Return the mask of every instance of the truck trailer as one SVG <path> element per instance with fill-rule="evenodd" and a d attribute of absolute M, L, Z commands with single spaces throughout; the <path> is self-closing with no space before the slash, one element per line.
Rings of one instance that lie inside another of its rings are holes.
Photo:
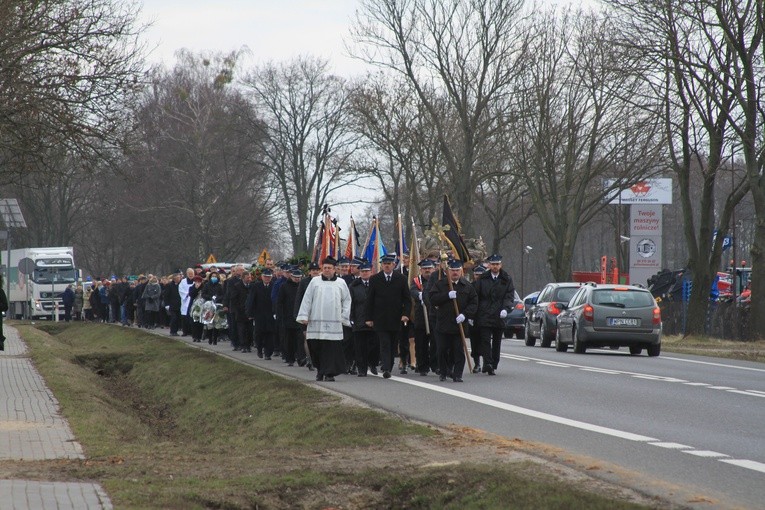
<path fill-rule="evenodd" d="M 78 272 L 75 267 L 72 247 L 46 247 L 42 248 L 23 248 L 0 252 L 0 260 L 6 268 L 6 275 L 5 289 L 8 293 L 9 308 L 8 317 L 36 319 L 44 318 L 55 319 L 57 311 L 59 318 L 63 317 L 64 312 L 61 295 L 69 284 L 76 284 Z M 19 262 L 25 259 L 30 259 L 28 275 L 19 269 Z"/>

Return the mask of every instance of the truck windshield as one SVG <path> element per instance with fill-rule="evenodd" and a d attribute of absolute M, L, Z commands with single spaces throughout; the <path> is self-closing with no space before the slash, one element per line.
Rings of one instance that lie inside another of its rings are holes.
<path fill-rule="evenodd" d="M 75 269 L 71 264 L 71 260 L 66 261 L 60 260 L 38 260 L 34 271 L 31 277 L 34 282 L 40 284 L 56 284 L 60 283 L 65 284 L 76 282 L 76 273 Z M 70 265 L 53 266 L 53 262 L 68 262 Z"/>

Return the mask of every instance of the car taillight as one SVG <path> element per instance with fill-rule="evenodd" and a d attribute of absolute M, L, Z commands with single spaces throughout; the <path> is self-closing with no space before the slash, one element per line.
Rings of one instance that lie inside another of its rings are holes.
<path fill-rule="evenodd" d="M 660 325 L 661 323 L 661 311 L 659 307 L 655 307 L 653 311 L 653 315 L 652 322 L 654 326 Z"/>
<path fill-rule="evenodd" d="M 587 321 L 592 322 L 594 319 L 594 308 L 590 305 L 588 304 L 584 306 L 583 311 L 583 318 Z"/>
<path fill-rule="evenodd" d="M 514 308 L 518 310 L 523 310 L 524 308 L 524 304 L 522 303 L 517 303 Z"/>
<path fill-rule="evenodd" d="M 547 310 L 550 314 L 555 315 L 557 315 L 561 313 L 561 309 L 557 307 L 559 306 L 557 302 L 552 302 L 547 306 Z"/>

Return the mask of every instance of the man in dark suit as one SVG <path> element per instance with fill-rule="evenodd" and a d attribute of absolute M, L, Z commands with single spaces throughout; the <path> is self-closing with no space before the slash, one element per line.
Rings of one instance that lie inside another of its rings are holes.
<path fill-rule="evenodd" d="M 394 349 L 399 337 L 402 325 L 409 322 L 408 312 L 411 304 L 406 277 L 399 272 L 394 272 L 395 260 L 395 255 L 385 255 L 381 260 L 382 270 L 370 278 L 365 314 L 367 326 L 371 327 L 377 334 L 380 344 L 380 356 L 384 378 L 390 378 L 393 362 Z M 402 374 L 406 374 L 406 366 L 400 370 Z"/>
<path fill-rule="evenodd" d="M 273 275 L 273 271 L 267 268 L 262 271 L 260 280 L 250 286 L 246 306 L 247 314 L 254 322 L 254 335 L 258 358 L 263 356 L 265 360 L 270 360 L 274 350 L 275 323 L 273 307 L 273 303 L 271 299 L 271 282 Z"/>
<path fill-rule="evenodd" d="M 435 282 L 429 291 L 430 303 L 437 308 L 437 323 L 436 327 L 438 347 L 440 381 L 446 380 L 446 374 L 451 372 L 454 382 L 462 382 L 462 375 L 465 363 L 465 355 L 460 330 L 460 325 L 469 319 L 473 319 L 478 308 L 478 297 L 474 287 L 462 276 L 462 261 L 453 259 L 449 264 L 449 268 L 445 277 Z M 453 305 L 456 300 L 457 306 Z"/>

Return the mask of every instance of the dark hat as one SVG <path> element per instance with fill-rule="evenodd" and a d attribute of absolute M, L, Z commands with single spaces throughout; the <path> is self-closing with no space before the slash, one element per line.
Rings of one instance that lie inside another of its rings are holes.
<path fill-rule="evenodd" d="M 272 270 L 268 268 L 264 268 L 261 274 L 263 276 L 273 276 L 273 270 Z"/>
<path fill-rule="evenodd" d="M 321 268 L 317 262 L 310 262 L 308 268 L 310 270 L 317 270 Z"/>
<path fill-rule="evenodd" d="M 461 260 L 457 259 L 452 259 L 448 261 L 448 265 L 449 269 L 459 269 L 463 267 L 463 263 Z"/>
<path fill-rule="evenodd" d="M 350 265 L 359 266 L 361 266 L 364 262 L 364 260 L 362 258 L 358 257 L 353 257 L 352 261 L 351 259 L 350 261 Z"/>
<path fill-rule="evenodd" d="M 364 262 L 360 264 L 359 269 L 361 271 L 367 270 L 371 270 L 372 268 L 371 264 L 368 262 Z"/>
<path fill-rule="evenodd" d="M 330 264 L 334 266 L 336 266 L 338 262 L 337 261 L 334 257 L 330 256 L 328 256 L 322 261 L 322 265 L 326 264 Z"/>
<path fill-rule="evenodd" d="M 350 264 L 350 260 L 344 256 L 341 256 L 338 260 L 337 264 L 340 265 L 348 265 Z"/>
<path fill-rule="evenodd" d="M 396 256 L 392 254 L 387 254 L 383 256 L 382 255 L 381 262 L 386 263 L 394 263 L 396 260 Z"/>
<path fill-rule="evenodd" d="M 498 254 L 492 254 L 485 260 L 490 263 L 498 263 L 502 261 L 502 256 Z"/>
<path fill-rule="evenodd" d="M 303 275 L 303 271 L 298 268 L 293 268 L 290 272 L 291 276 L 296 277 L 302 277 Z"/>
<path fill-rule="evenodd" d="M 291 268 L 290 264 L 289 264 L 285 262 L 280 265 L 279 268 L 283 270 L 290 270 Z"/>
<path fill-rule="evenodd" d="M 473 273 L 476 274 L 481 274 L 485 273 L 487 269 L 482 265 L 478 265 L 473 269 Z"/>
<path fill-rule="evenodd" d="M 432 259 L 426 258 L 421 260 L 418 264 L 421 268 L 435 268 L 435 263 Z"/>

